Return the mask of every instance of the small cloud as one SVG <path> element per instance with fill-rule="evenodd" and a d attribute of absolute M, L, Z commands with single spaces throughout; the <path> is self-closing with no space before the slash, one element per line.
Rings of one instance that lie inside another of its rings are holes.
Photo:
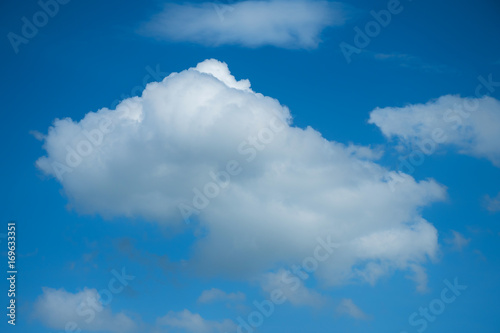
<path fill-rule="evenodd" d="M 375 108 L 370 114 L 369 123 L 378 126 L 386 138 L 391 139 L 409 149 L 419 147 L 429 155 L 437 151 L 451 151 L 479 158 L 485 158 L 491 161 L 496 167 L 500 167 L 500 130 L 500 100 L 489 96 L 470 98 L 457 95 L 445 95 L 436 99 L 432 99 L 425 103 L 412 104 L 401 107 L 391 107 Z M 427 140 L 433 141 L 432 147 L 422 148 L 428 145 Z M 469 117 L 470 112 L 474 112 L 474 117 Z"/>
<path fill-rule="evenodd" d="M 359 146 L 355 145 L 351 143 L 347 146 L 346 151 L 348 152 L 353 156 L 355 156 L 361 159 L 374 160 L 380 160 L 384 154 L 384 151 L 382 146 L 380 145 L 376 146 L 372 149 L 371 147 L 361 146 Z"/>
<path fill-rule="evenodd" d="M 326 302 L 326 298 L 319 293 L 306 287 L 301 279 L 288 270 L 281 269 L 281 270 L 275 273 L 267 273 L 263 275 L 260 282 L 262 290 L 267 293 L 271 294 L 275 291 L 279 291 L 283 294 L 284 298 L 292 304 L 298 306 L 304 305 L 313 306 L 321 306 Z"/>
<path fill-rule="evenodd" d="M 315 1 L 295 0 L 291 1 L 275 0 L 267 1 L 243 1 L 228 5 L 223 5 L 206 2 L 202 3 L 167 4 L 162 12 L 156 15 L 141 29 L 141 33 L 172 41 L 191 42 L 209 46 L 236 45 L 253 48 L 268 45 L 285 48 L 296 49 L 302 48 L 307 49 L 316 48 L 320 41 L 320 34 L 326 27 L 343 25 L 346 20 L 343 5 L 326 1 Z"/>
<path fill-rule="evenodd" d="M 219 301 L 228 301 L 237 302 L 244 301 L 246 297 L 242 292 L 230 293 L 229 294 L 221 290 L 216 288 L 211 288 L 213 289 L 203 291 L 198 300 L 199 303 L 211 303 Z"/>
<path fill-rule="evenodd" d="M 43 141 L 45 138 L 45 134 L 44 136 L 41 132 L 34 130 L 30 131 L 29 134 L 33 136 L 33 137 L 39 141 Z"/>
<path fill-rule="evenodd" d="M 484 255 L 480 250 L 476 249 L 472 251 L 474 252 L 472 253 L 476 254 L 481 261 L 487 261 L 486 257 Z"/>
<path fill-rule="evenodd" d="M 496 197 L 491 198 L 489 195 L 486 195 L 483 200 L 483 204 L 485 208 L 489 211 L 493 213 L 500 211 L 500 192 L 499 192 Z"/>
<path fill-rule="evenodd" d="M 471 239 L 469 239 L 465 238 L 462 234 L 456 231 L 452 230 L 452 236 L 444 240 L 447 244 L 451 245 L 454 250 L 457 251 L 462 251 L 463 248 L 468 245 Z"/>
<path fill-rule="evenodd" d="M 362 320 L 366 320 L 370 319 L 370 316 L 364 313 L 359 307 L 355 305 L 352 299 L 343 298 L 337 307 L 336 309 L 336 313 L 340 315 L 344 315 L 349 316 L 355 319 Z"/>
<path fill-rule="evenodd" d="M 420 293 L 425 293 L 429 291 L 427 284 L 428 282 L 428 277 L 424 267 L 414 264 L 409 266 L 412 271 L 413 271 L 413 275 L 412 275 L 408 277 L 416 283 L 416 291 Z"/>
<path fill-rule="evenodd" d="M 157 326 L 166 326 L 173 329 L 180 329 L 187 332 L 198 333 L 222 333 L 236 330 L 236 325 L 231 320 L 227 319 L 221 322 L 206 320 L 196 313 L 192 313 L 188 309 L 178 312 L 170 311 L 163 317 L 157 319 Z"/>
<path fill-rule="evenodd" d="M 118 313 L 113 313 L 110 308 L 101 301 L 100 296 L 96 289 L 88 289 L 75 293 L 71 293 L 61 289 L 43 288 L 43 294 L 35 301 L 34 308 L 34 317 L 42 322 L 45 326 L 55 330 L 68 330 L 68 323 L 74 323 L 78 329 L 85 331 L 101 331 L 122 333 L 134 331 L 137 327 L 133 320 L 122 312 Z M 87 316 L 87 313 L 94 313 L 94 316 Z"/>

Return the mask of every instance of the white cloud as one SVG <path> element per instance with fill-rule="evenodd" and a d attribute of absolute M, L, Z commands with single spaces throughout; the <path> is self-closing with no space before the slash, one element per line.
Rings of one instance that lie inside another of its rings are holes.
<path fill-rule="evenodd" d="M 136 330 L 136 324 L 128 316 L 123 313 L 112 313 L 110 309 L 104 305 L 100 299 L 97 290 L 84 288 L 84 290 L 73 294 L 62 289 L 43 288 L 43 294 L 36 301 L 34 305 L 34 316 L 48 327 L 54 329 L 60 330 L 70 329 L 87 331 L 126 332 L 130 332 Z"/>
<path fill-rule="evenodd" d="M 494 98 L 486 96 L 481 98 L 462 98 L 458 96 L 446 95 L 425 104 L 408 105 L 403 107 L 394 107 L 378 108 L 371 112 L 369 122 L 378 126 L 386 137 L 397 137 L 403 145 L 408 145 L 432 153 L 434 148 L 443 145 L 450 145 L 456 147 L 460 153 L 476 157 L 486 158 L 492 162 L 495 166 L 500 167 L 500 108 L 500 102 Z"/>
<path fill-rule="evenodd" d="M 500 191 L 495 198 L 494 196 L 493 198 L 488 195 L 485 196 L 483 201 L 486 209 L 491 212 L 496 212 L 500 211 Z"/>
<path fill-rule="evenodd" d="M 344 13 L 341 4 L 324 1 L 316 1 L 294 0 L 290 1 L 278 0 L 268 1 L 243 1 L 228 5 L 207 2 L 203 3 L 167 4 L 162 12 L 153 17 L 145 26 L 142 32 L 159 38 L 176 41 L 187 41 L 212 46 L 228 44 L 239 45 L 247 47 L 255 47 L 270 45 L 286 48 L 316 48 L 320 40 L 320 34 L 326 27 L 340 25 L 345 22 Z"/>
<path fill-rule="evenodd" d="M 289 110 L 274 99 L 252 91 L 248 80 L 236 81 L 224 64 L 214 60 L 207 60 L 194 68 L 170 75 L 162 81 L 148 84 L 142 96 L 125 100 L 114 110 L 103 109 L 88 113 L 80 122 L 69 119 L 56 120 L 43 141 L 48 155 L 37 160 L 37 166 L 48 175 L 57 175 L 72 208 L 83 214 L 98 214 L 110 218 L 118 216 L 147 219 L 175 227 L 183 227 L 179 203 L 199 208 L 198 221 L 189 227 L 205 230 L 199 233 L 186 267 L 208 275 L 214 274 L 243 278 L 254 278 L 265 272 L 298 262 L 311 255 L 317 244 L 317 237 L 331 237 L 332 242 L 342 245 L 316 270 L 317 278 L 331 285 L 357 280 L 375 283 L 378 278 L 397 269 L 408 270 L 434 256 L 438 247 L 436 229 L 421 216 L 422 207 L 445 198 L 445 188 L 432 180 L 416 181 L 409 175 L 394 193 L 388 184 L 397 174 L 373 162 L 381 154 L 366 147 L 349 146 L 323 138 L 320 133 L 311 128 L 302 129 L 292 126 Z M 221 176 L 219 189 L 210 174 L 225 170 L 231 160 L 238 160 L 240 173 L 229 177 L 229 186 Z M 197 191 L 212 193 L 219 192 L 215 197 L 196 202 L 201 197 Z M 76 158 L 75 151 L 87 155 Z M 71 168 L 61 167 L 69 161 Z M 94 143 L 90 145 L 88 135 Z"/>
<path fill-rule="evenodd" d="M 448 238 L 445 239 L 445 242 L 453 247 L 454 250 L 459 251 L 460 251 L 466 246 L 470 243 L 470 239 L 465 238 L 462 234 L 454 230 L 452 230 L 452 237 Z"/>
<path fill-rule="evenodd" d="M 299 305 L 320 306 L 326 302 L 326 298 L 317 292 L 306 287 L 299 277 L 292 274 L 290 271 L 283 269 L 275 273 L 267 273 L 262 276 L 260 280 L 261 287 L 263 291 L 271 295 L 273 291 L 278 290 L 282 292 L 283 297 L 285 297 L 287 301 L 294 305 L 301 306 Z"/>
<path fill-rule="evenodd" d="M 363 312 L 358 306 L 356 306 L 352 299 L 348 299 L 346 298 L 341 300 L 340 304 L 337 306 L 336 311 L 339 315 L 346 315 L 351 317 L 355 319 L 364 320 L 366 320 L 370 318 L 370 317 Z"/>
<path fill-rule="evenodd" d="M 412 280 L 415 281 L 416 285 L 416 290 L 420 293 L 424 293 L 429 291 L 428 286 L 428 278 L 427 274 L 425 270 L 422 266 L 416 265 L 411 265 L 410 267 L 414 274 L 408 277 Z"/>
<path fill-rule="evenodd" d="M 241 292 L 231 293 L 227 293 L 221 290 L 216 288 L 211 288 L 213 289 L 203 291 L 198 300 L 199 303 L 210 303 L 218 301 L 234 301 L 236 302 L 245 300 L 245 295 Z"/>
<path fill-rule="evenodd" d="M 235 331 L 236 325 L 231 320 L 227 319 L 221 322 L 207 320 L 203 318 L 198 314 L 189 312 L 186 308 L 185 310 L 178 312 L 171 311 L 163 317 L 157 319 L 157 326 L 166 326 L 175 329 L 181 329 L 191 333 L 214 333 L 218 332 L 222 333 Z"/>

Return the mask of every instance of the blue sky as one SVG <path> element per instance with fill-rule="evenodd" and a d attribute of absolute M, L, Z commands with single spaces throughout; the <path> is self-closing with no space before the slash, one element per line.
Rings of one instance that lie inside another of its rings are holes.
<path fill-rule="evenodd" d="M 44 1 L 1 2 L 3 104 L 2 134 L 4 151 L 0 220 L 6 233 L 8 220 L 17 220 L 17 327 L 1 322 L 2 332 L 70 332 L 73 328 L 88 332 L 421 332 L 498 332 L 500 205 L 500 49 L 498 42 L 500 5 L 494 1 L 352 1 L 339 3 L 308 1 L 176 2 L 71 1 L 47 8 L 54 11 L 30 38 L 23 37 L 23 16 L 31 23 L 45 5 Z M 193 189 L 203 189 L 214 180 L 210 173 L 229 172 L 228 161 L 237 161 L 242 171 L 231 175 L 205 207 L 195 207 Z M 92 152 L 59 178 L 53 162 L 67 163 L 68 150 L 84 149 L 85 133 L 94 134 Z M 368 26 L 378 26 L 366 47 L 355 44 L 357 31 Z M 287 299 L 268 315 L 254 303 L 270 305 L 277 290 Z M 305 278 L 291 275 L 295 267 L 309 261 L 318 263 Z M 381 26 L 370 12 L 390 11 L 390 23 Z M 181 202 L 197 211 L 186 224 L 181 211 Z M 348 44 L 357 49 L 348 62 L 340 46 Z M 5 239 L 0 237 L 4 270 L 7 262 Z M 251 137 L 261 140 L 250 159 Z M 25 42 L 11 42 L 14 33 Z M 335 247 L 321 247 L 329 239 Z M 9 304 L 5 291 L 1 304 Z M 421 313 L 430 307 L 429 318 Z M 5 279 L 0 288 L 8 291 Z M 328 257 L 319 261 L 318 252 Z"/>

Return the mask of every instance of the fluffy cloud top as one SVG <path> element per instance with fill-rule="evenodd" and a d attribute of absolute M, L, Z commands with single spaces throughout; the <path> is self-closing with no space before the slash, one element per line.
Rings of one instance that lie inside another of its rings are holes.
<path fill-rule="evenodd" d="M 113 314 L 110 309 L 104 306 L 99 298 L 99 293 L 94 289 L 85 289 L 82 291 L 74 294 L 61 289 L 44 288 L 43 293 L 36 301 L 34 305 L 34 316 L 45 324 L 49 328 L 60 330 L 66 330 L 101 331 L 122 333 L 123 332 L 130 332 L 136 330 L 136 324 L 129 317 L 122 313 Z"/>
<path fill-rule="evenodd" d="M 247 80 L 237 81 L 230 73 L 226 64 L 209 59 L 194 68 L 170 75 L 162 81 L 148 84 L 141 96 L 122 101 L 114 110 L 104 109 L 88 113 L 80 122 L 69 119 L 56 120 L 44 138 L 44 147 L 48 154 L 37 161 L 37 166 L 44 172 L 58 179 L 71 205 L 80 213 L 143 218 L 172 226 L 183 226 L 183 215 L 197 216 L 193 228 L 202 227 L 187 266 L 204 273 L 249 278 L 288 264 L 297 263 L 312 255 L 319 236 L 328 236 L 339 246 L 329 260 L 321 263 L 315 274 L 326 284 L 337 284 L 353 279 L 375 283 L 377 278 L 396 269 L 411 269 L 435 255 L 438 246 L 436 229 L 420 215 L 422 207 L 445 197 L 445 189 L 432 180 L 416 181 L 409 175 L 394 193 L 389 185 L 397 174 L 372 161 L 380 155 L 367 147 L 349 146 L 325 139 L 311 127 L 303 129 L 292 126 L 290 111 L 274 99 L 252 91 Z"/>
<path fill-rule="evenodd" d="M 185 310 L 178 312 L 171 311 L 163 317 L 157 319 L 157 326 L 166 326 L 172 329 L 180 329 L 186 332 L 199 333 L 222 333 L 235 331 L 236 325 L 232 321 L 227 319 L 221 322 L 207 320 L 203 318 L 198 314 L 189 312 L 186 308 Z"/>
<path fill-rule="evenodd" d="M 287 48 L 316 48 L 320 40 L 319 35 L 325 27 L 344 24 L 345 19 L 340 4 L 323 1 L 314 1 L 296 0 L 290 1 L 276 0 L 268 1 L 246 1 L 236 2 L 230 5 L 214 3 L 203 3 L 169 4 L 145 26 L 144 31 L 157 37 L 175 41 L 185 41 L 214 46 L 226 44 L 234 44 L 249 47 L 257 47 L 265 45 L 270 45 Z"/>
<path fill-rule="evenodd" d="M 492 162 L 495 166 L 500 167 L 500 102 L 494 98 L 486 96 L 481 98 L 463 98 L 458 96 L 446 95 L 425 104 L 418 104 L 401 107 L 394 107 L 378 108 L 371 112 L 369 122 L 378 126 L 386 137 L 398 137 L 402 144 L 417 147 L 422 150 L 431 150 L 433 146 L 446 145 L 456 146 L 460 153 L 476 157 L 486 158 Z"/>

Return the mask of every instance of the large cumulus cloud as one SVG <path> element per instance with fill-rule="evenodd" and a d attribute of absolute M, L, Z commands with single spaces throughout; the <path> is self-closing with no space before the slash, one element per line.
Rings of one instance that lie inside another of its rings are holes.
<path fill-rule="evenodd" d="M 411 176 L 394 191 L 389 184 L 396 174 L 374 162 L 379 154 L 369 148 L 343 144 L 326 139 L 313 128 L 294 128 L 289 110 L 274 99 L 252 91 L 248 80 L 237 81 L 230 73 L 226 64 L 213 60 L 206 60 L 194 68 L 170 75 L 162 81 L 148 84 L 142 95 L 122 101 L 114 110 L 104 109 L 88 113 L 80 122 L 69 119 L 56 120 L 44 138 L 44 148 L 48 154 L 37 161 L 37 165 L 44 173 L 54 176 L 61 184 L 72 207 L 82 213 L 113 217 L 120 216 L 141 218 L 173 226 L 183 225 L 184 220 L 179 207 L 191 207 L 197 218 L 191 220 L 206 231 L 199 234 L 187 265 L 205 273 L 249 277 L 288 264 L 295 263 L 312 254 L 319 235 L 339 244 L 334 254 L 317 269 L 316 275 L 327 284 L 336 284 L 355 279 L 374 283 L 378 277 L 396 269 L 412 269 L 419 272 L 419 265 L 435 255 L 437 248 L 437 230 L 420 215 L 423 207 L 446 196 L 444 188 L 432 180 L 416 181 Z M 219 181 L 218 193 L 202 204 L 193 202 L 218 173 Z M 219 172 L 234 171 L 228 179 Z"/>

